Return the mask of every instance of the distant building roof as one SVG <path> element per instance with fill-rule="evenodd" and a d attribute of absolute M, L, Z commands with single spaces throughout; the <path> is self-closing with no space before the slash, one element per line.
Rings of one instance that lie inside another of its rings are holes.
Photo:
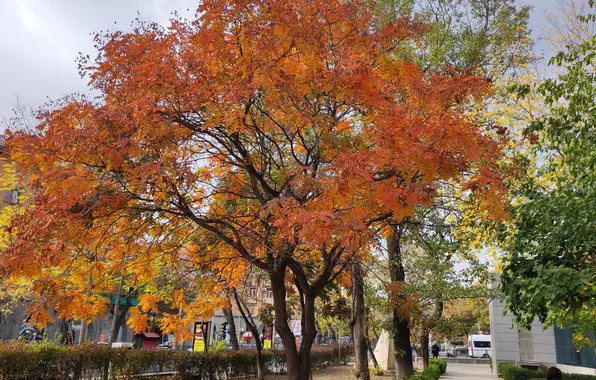
<path fill-rule="evenodd" d="M 156 333 L 152 332 L 143 332 L 138 335 L 142 335 L 146 338 L 150 338 L 159 339 L 160 337 L 160 335 Z"/>

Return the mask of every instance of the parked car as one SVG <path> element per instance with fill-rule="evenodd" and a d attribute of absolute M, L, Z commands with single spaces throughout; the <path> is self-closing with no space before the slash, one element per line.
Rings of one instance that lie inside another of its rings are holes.
<path fill-rule="evenodd" d="M 456 346 L 446 350 L 446 356 L 449 357 L 467 356 L 468 348 L 468 346 Z"/>
<path fill-rule="evenodd" d="M 172 349 L 172 343 L 173 342 L 169 341 L 157 345 L 156 348 L 159 349 Z"/>

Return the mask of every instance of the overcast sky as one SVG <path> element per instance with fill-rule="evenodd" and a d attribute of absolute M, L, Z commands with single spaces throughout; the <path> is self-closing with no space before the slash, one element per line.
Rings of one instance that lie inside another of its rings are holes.
<path fill-rule="evenodd" d="M 128 28 L 131 21 L 137 17 L 166 25 L 172 11 L 176 10 L 184 14 L 192 14 L 197 4 L 196 0 L 0 0 L 0 74 L 0 118 L 12 116 L 12 110 L 18 96 L 23 104 L 38 107 L 48 99 L 56 99 L 74 92 L 87 93 L 86 81 L 79 77 L 75 60 L 80 52 L 93 56 L 95 52 L 93 46 L 92 34 L 102 30 L 119 30 Z M 547 22 L 543 14 L 545 8 L 556 12 L 556 0 L 520 0 L 521 3 L 534 5 L 530 26 L 536 38 Z M 541 44 L 537 44 L 538 53 L 545 47 Z"/>

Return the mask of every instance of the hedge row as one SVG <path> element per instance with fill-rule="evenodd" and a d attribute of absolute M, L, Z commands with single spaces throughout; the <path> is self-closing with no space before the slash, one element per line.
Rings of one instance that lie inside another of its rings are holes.
<path fill-rule="evenodd" d="M 175 372 L 174 377 L 183 380 L 238 379 L 256 377 L 256 350 L 220 351 L 204 353 L 170 350 L 149 350 L 111 349 L 104 345 L 90 344 L 75 346 L 60 346 L 43 343 L 39 345 L 12 342 L 0 344 L 0 380 L 38 380 L 95 379 L 121 377 L 125 379 L 137 379 L 142 374 L 170 371 Z M 348 361 L 353 354 L 353 348 L 348 345 L 341 345 L 341 357 L 337 346 L 313 346 L 310 365 L 314 368 L 322 368 L 328 365 Z M 263 354 L 267 369 L 271 373 L 284 373 L 286 369 L 286 362 L 283 350 L 266 350 Z"/>
<path fill-rule="evenodd" d="M 546 379 L 546 372 L 523 368 L 517 366 L 511 363 L 499 363 L 499 371 L 504 380 L 526 380 L 535 378 L 539 378 Z"/>
<path fill-rule="evenodd" d="M 443 359 L 430 359 L 428 367 L 419 375 L 413 376 L 408 378 L 408 380 L 438 380 L 440 376 L 446 372 L 447 365 L 447 361 Z"/>
<path fill-rule="evenodd" d="M 519 367 L 511 363 L 499 363 L 499 370 L 504 380 L 517 380 L 540 379 L 546 379 L 546 371 L 540 370 L 541 371 L 529 369 Z M 565 380 L 596 380 L 596 376 L 589 375 L 575 374 L 564 373 L 562 379 Z"/>

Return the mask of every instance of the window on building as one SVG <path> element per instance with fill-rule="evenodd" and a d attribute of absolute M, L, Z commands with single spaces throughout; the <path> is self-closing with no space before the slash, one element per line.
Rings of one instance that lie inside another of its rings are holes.
<path fill-rule="evenodd" d="M 11 190 L 9 190 L 5 192 L 4 201 L 8 204 L 14 205 L 18 204 L 18 201 L 19 191 L 15 189 Z"/>
<path fill-rule="evenodd" d="M 522 360 L 534 360 L 535 358 L 534 352 L 533 337 L 532 331 L 527 329 L 523 329 L 519 331 L 520 358 Z"/>
<path fill-rule="evenodd" d="M 252 287 L 250 287 L 248 292 L 248 296 L 252 298 L 255 298 L 257 294 L 257 292 L 256 288 Z"/>
<path fill-rule="evenodd" d="M 272 289 L 270 288 L 265 288 L 264 293 L 264 297 L 267 298 L 272 298 L 273 296 Z"/>
<path fill-rule="evenodd" d="M 573 342 L 573 336 L 574 330 L 571 328 L 561 328 L 555 325 L 554 330 L 556 349 L 557 363 L 583 367 L 596 368 L 596 351 L 587 347 L 578 351 Z M 586 334 L 591 339 L 595 339 L 596 335 L 592 334 Z"/>

